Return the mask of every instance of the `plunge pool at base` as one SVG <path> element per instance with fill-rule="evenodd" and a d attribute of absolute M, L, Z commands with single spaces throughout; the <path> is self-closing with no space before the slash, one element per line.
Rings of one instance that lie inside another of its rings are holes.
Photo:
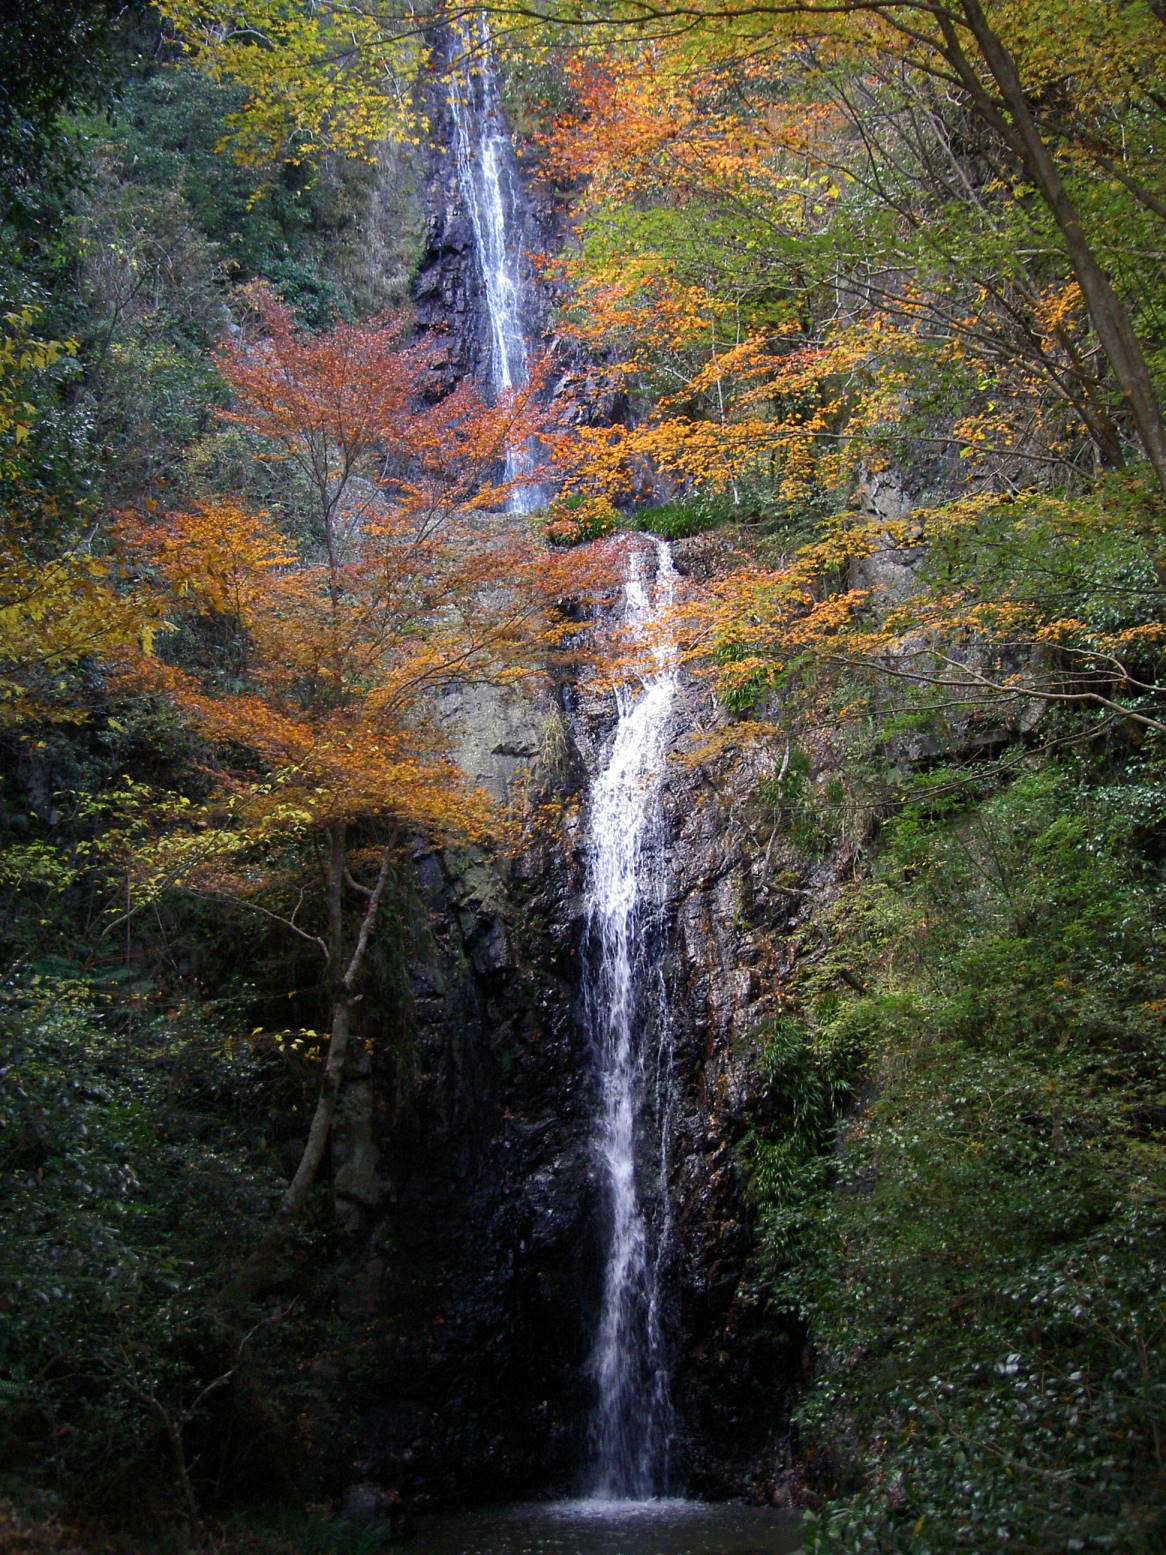
<path fill-rule="evenodd" d="M 789 1555 L 800 1548 L 800 1520 L 796 1514 L 758 1507 L 675 1499 L 628 1501 L 594 1499 L 513 1505 L 417 1517 L 418 1537 L 407 1546 L 411 1555 Z"/>

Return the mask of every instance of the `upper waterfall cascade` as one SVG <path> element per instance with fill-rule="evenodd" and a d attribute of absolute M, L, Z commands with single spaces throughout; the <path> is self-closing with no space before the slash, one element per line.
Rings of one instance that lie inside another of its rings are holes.
<path fill-rule="evenodd" d="M 462 51 L 451 81 L 449 98 L 458 178 L 474 235 L 474 249 L 482 283 L 490 332 L 490 388 L 495 395 L 523 390 L 530 380 L 530 353 L 524 305 L 524 283 L 521 271 L 520 187 L 512 142 L 501 110 L 498 81 L 485 15 L 480 13 L 476 23 L 463 22 L 457 32 Z M 506 449 L 506 480 L 516 482 L 507 504 L 512 511 L 529 512 L 545 504 L 545 494 L 534 484 L 522 482 L 534 468 L 534 454 L 526 438 L 518 437 Z"/>
<path fill-rule="evenodd" d="M 666 1490 L 673 1419 L 667 1349 L 661 1316 L 660 1266 L 667 1253 L 670 1227 L 667 1190 L 668 1028 L 659 981 L 650 962 L 666 859 L 660 797 L 679 671 L 674 647 L 656 646 L 654 670 L 637 690 L 625 685 L 617 689 L 618 721 L 609 761 L 592 786 L 586 835 L 588 952 L 585 967 L 585 1015 L 595 1048 L 599 1086 L 594 1138 L 603 1173 L 608 1221 L 608 1241 L 601 1312 L 590 1364 L 597 1395 L 591 1431 L 593 1495 L 605 1499 L 643 1498 Z M 631 546 L 625 593 L 625 626 L 647 630 L 670 605 L 676 576 L 667 544 L 657 541 L 654 553 Z M 655 560 L 654 587 L 646 574 Z"/>

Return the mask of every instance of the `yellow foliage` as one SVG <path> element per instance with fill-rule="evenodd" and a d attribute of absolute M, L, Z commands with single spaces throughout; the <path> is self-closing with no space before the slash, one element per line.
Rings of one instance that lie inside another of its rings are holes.
<path fill-rule="evenodd" d="M 132 645 L 147 653 L 161 624 L 158 612 L 139 594 L 120 588 L 107 560 L 77 549 L 45 562 L 33 561 L 11 540 L 0 539 L 0 724 L 22 724 L 40 718 L 77 721 L 86 715 L 70 692 L 65 672 L 83 660 L 108 658 Z"/>
<path fill-rule="evenodd" d="M 27 307 L 2 314 L 0 334 L 0 478 L 11 478 L 20 468 L 19 449 L 31 433 L 36 417 L 36 407 L 24 397 L 28 379 L 76 351 L 77 341 L 44 339 L 32 333 L 38 314 L 35 308 Z"/>
<path fill-rule="evenodd" d="M 421 128 L 413 108 L 413 81 L 427 54 L 419 21 L 408 13 L 396 20 L 387 10 L 355 8 L 338 0 L 301 5 L 292 0 L 160 0 L 160 10 L 178 33 L 193 63 L 216 80 L 237 82 L 247 90 L 246 107 L 230 119 L 233 151 L 242 162 L 297 161 L 327 149 L 369 159 L 387 136 L 418 143 Z"/>

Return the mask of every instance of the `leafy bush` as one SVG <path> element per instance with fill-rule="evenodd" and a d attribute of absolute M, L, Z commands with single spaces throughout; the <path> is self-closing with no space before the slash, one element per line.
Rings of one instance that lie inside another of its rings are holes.
<path fill-rule="evenodd" d="M 177 1008 L 156 1022 L 127 1017 L 116 1002 L 72 981 L 37 979 L 4 988 L 0 1019 L 5 1085 L 0 1111 L 0 1290 L 0 1453 L 26 1480 L 99 1506 L 119 1497 L 151 1467 L 166 1472 L 163 1419 L 203 1427 L 214 1399 L 205 1384 L 232 1366 L 231 1343 L 210 1318 L 207 1305 L 227 1259 L 239 1256 L 263 1217 L 279 1180 L 271 1164 L 239 1142 L 241 1116 L 263 1106 L 262 1062 L 249 1052 L 227 1050 L 219 1038 Z"/>
<path fill-rule="evenodd" d="M 935 773 L 888 831 L 876 878 L 858 892 L 843 923 L 833 965 L 861 965 L 869 991 L 853 999 L 820 998 L 802 1047 L 844 1054 L 844 1075 L 866 1067 L 869 1099 L 842 1127 L 833 1161 L 813 1160 L 805 1141 L 829 1138 L 834 1095 L 821 1091 L 826 1069 L 786 1068 L 784 1130 L 759 1153 L 754 1182 L 777 1295 L 807 1318 L 821 1357 L 799 1421 L 813 1461 L 830 1462 L 836 1489 L 857 1475 L 859 1489 L 828 1504 L 809 1525 L 808 1548 L 824 1551 L 891 1551 L 1163 1549 L 1161 1444 L 1166 1423 L 1166 1151 L 1163 1147 L 1166 966 L 1157 930 L 1164 895 L 1160 867 L 1142 851 L 1147 816 L 1160 814 L 1161 788 L 1053 765 L 1021 774 L 1007 789 L 956 810 Z M 797 1172 L 764 1167 L 794 1152 Z M 796 1120 L 813 1103 L 811 1129 Z"/>
<path fill-rule="evenodd" d="M 588 543 L 611 532 L 620 524 L 620 516 L 607 499 L 575 494 L 554 500 L 547 509 L 545 515 L 545 535 L 552 544 L 567 546 Z"/>
<path fill-rule="evenodd" d="M 810 854 L 822 853 L 828 845 L 831 837 L 828 810 L 817 794 L 811 779 L 811 758 L 806 751 L 790 746 L 782 766 L 769 777 L 762 779 L 757 786 L 758 798 L 771 809 L 776 824 L 780 825 L 796 847 Z M 829 797 L 838 803 L 838 794 L 832 789 Z"/>
<path fill-rule="evenodd" d="M 669 540 L 679 540 L 707 531 L 732 520 L 735 514 L 732 504 L 722 499 L 698 497 L 684 497 L 660 505 L 638 510 L 629 518 L 630 525 Z"/>
<path fill-rule="evenodd" d="M 845 1044 L 819 1045 L 806 1025 L 788 1014 L 776 1018 L 766 1034 L 760 1060 L 768 1081 L 769 1111 L 765 1127 L 755 1129 L 745 1142 L 745 1156 L 752 1192 L 760 1203 L 759 1232 L 772 1266 L 782 1267 L 788 1257 L 797 1257 L 810 1224 L 807 1218 L 815 1209 L 817 1196 L 828 1180 L 828 1152 L 840 1111 L 854 1095 L 855 1063 Z"/>

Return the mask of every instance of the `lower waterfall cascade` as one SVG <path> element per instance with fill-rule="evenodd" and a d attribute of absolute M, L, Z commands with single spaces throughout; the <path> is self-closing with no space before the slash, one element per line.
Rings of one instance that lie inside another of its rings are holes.
<path fill-rule="evenodd" d="M 589 1368 L 597 1394 L 590 1432 L 590 1492 L 599 1499 L 640 1499 L 666 1490 L 673 1419 L 667 1345 L 661 1317 L 660 1266 L 668 1251 L 667 1138 L 667 1022 L 652 974 L 649 951 L 664 855 L 659 799 L 679 671 L 674 646 L 654 647 L 654 668 L 638 690 L 623 684 L 616 691 L 618 719 L 609 760 L 592 785 L 586 834 L 587 950 L 584 965 L 584 1011 L 595 1054 L 598 1087 L 594 1140 L 603 1175 L 607 1242 L 601 1309 Z M 650 628 L 671 603 L 675 576 L 668 544 L 657 540 L 654 553 L 635 543 L 629 546 L 623 623 L 631 631 Z M 647 579 L 649 561 L 654 561 L 654 587 Z"/>

